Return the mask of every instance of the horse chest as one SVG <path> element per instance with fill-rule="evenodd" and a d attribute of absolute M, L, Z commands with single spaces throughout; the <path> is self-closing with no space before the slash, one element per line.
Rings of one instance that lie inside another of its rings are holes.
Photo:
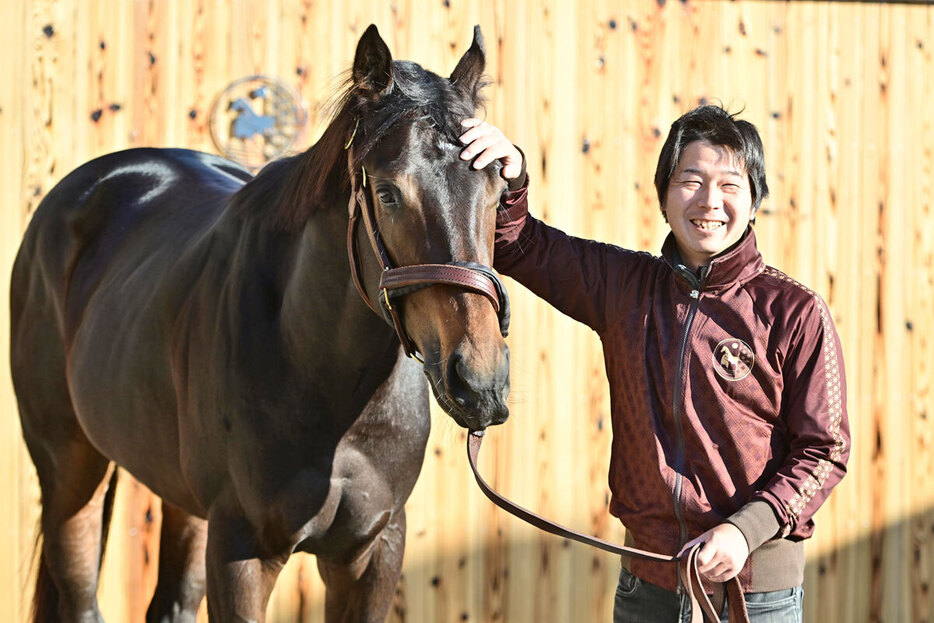
<path fill-rule="evenodd" d="M 254 525 L 261 525 L 277 539 L 301 544 L 300 549 L 315 553 L 334 548 L 345 550 L 370 539 L 373 528 L 401 509 L 419 474 L 430 428 L 428 390 L 418 366 L 402 358 L 382 383 L 366 392 L 369 397 L 351 420 L 340 423 L 338 404 L 317 412 L 314 404 L 305 403 L 305 422 L 301 429 L 277 426 L 273 421 L 242 414 L 233 416 L 230 430 L 221 432 L 226 457 L 224 472 L 209 474 L 207 469 L 195 468 L 203 477 L 194 477 L 205 505 L 229 483 L 238 493 L 240 504 Z"/>

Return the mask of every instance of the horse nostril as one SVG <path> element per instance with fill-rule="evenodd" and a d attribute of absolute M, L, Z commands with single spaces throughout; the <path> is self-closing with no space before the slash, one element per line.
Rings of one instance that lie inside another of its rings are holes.
<path fill-rule="evenodd" d="M 477 404 L 478 400 L 478 396 L 471 381 L 473 375 L 465 362 L 463 357 L 458 353 L 454 353 L 449 360 L 447 371 L 447 388 L 450 396 L 456 403 L 462 407 L 469 408 Z"/>

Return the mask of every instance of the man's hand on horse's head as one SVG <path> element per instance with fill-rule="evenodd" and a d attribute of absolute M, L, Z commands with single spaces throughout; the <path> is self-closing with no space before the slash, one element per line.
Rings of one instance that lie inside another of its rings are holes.
<path fill-rule="evenodd" d="M 522 153 L 505 136 L 498 128 L 484 121 L 472 117 L 461 122 L 467 131 L 460 136 L 460 140 L 465 146 L 460 155 L 461 159 L 467 161 L 473 159 L 473 169 L 482 169 L 496 160 L 501 160 L 503 164 L 502 177 L 508 181 L 519 177 L 522 173 Z"/>

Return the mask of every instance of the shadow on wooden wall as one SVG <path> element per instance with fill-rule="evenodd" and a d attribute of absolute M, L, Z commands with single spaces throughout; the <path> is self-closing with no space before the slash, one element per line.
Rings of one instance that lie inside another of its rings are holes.
<path fill-rule="evenodd" d="M 575 573 L 617 569 L 618 557 L 544 534 L 538 539 L 509 542 L 505 547 L 489 547 L 428 561 L 407 563 L 388 622 L 454 622 L 563 623 L 571 621 L 612 621 L 612 602 L 615 583 L 601 592 L 575 596 Z M 934 592 L 930 589 L 934 564 L 934 507 L 921 514 L 872 532 L 835 550 L 807 558 L 803 620 L 827 623 L 860 623 L 872 621 L 897 621 L 901 623 L 923 623 L 934 610 Z M 483 595 L 473 601 L 473 608 L 465 604 L 471 596 L 459 594 L 458 576 L 444 576 L 444 570 L 459 570 L 467 574 L 471 568 L 483 570 Z M 269 613 L 271 623 L 323 620 L 323 601 L 314 600 L 303 603 L 300 612 Z M 541 592 L 534 571 L 551 566 L 553 573 L 566 573 L 568 581 L 564 594 Z M 897 571 L 901 563 L 895 560 L 907 542 L 912 543 L 914 562 L 902 578 Z M 867 585 L 870 591 L 858 590 Z"/>

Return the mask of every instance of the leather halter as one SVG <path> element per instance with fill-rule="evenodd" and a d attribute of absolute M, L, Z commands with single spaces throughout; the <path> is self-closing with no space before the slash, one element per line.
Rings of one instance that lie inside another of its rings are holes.
<path fill-rule="evenodd" d="M 349 261 L 354 284 L 359 294 L 368 307 L 387 321 L 394 329 L 407 355 L 424 363 L 403 325 L 396 302 L 405 295 L 423 288 L 439 284 L 448 285 L 483 295 L 489 300 L 498 315 L 501 334 L 504 338 L 508 332 L 510 313 L 508 296 L 500 279 L 490 267 L 477 263 L 456 260 L 442 264 L 422 264 L 394 267 L 376 225 L 372 198 L 366 188 L 367 182 L 366 172 L 362 165 L 359 184 L 350 150 L 353 140 L 352 136 L 345 148 L 348 152 L 348 163 L 351 185 L 347 242 Z M 379 286 L 378 309 L 364 289 L 356 238 L 356 229 L 361 218 L 371 246 L 381 269 Z"/>
<path fill-rule="evenodd" d="M 749 619 L 741 586 L 736 576 L 724 583 L 713 585 L 713 602 L 707 594 L 698 567 L 697 557 L 703 545 L 697 544 L 681 557 L 654 553 L 626 546 L 615 545 L 604 540 L 577 532 L 550 521 L 504 498 L 489 486 L 481 476 L 477 467 L 477 460 L 485 431 L 470 431 L 468 435 L 467 451 L 471 469 L 481 490 L 497 506 L 543 531 L 565 538 L 583 543 L 615 554 L 665 563 L 677 563 L 682 586 L 691 603 L 691 623 L 720 622 L 719 612 L 722 608 L 725 591 L 727 599 L 730 623 L 748 623 Z M 720 604 L 715 609 L 714 602 Z"/>

